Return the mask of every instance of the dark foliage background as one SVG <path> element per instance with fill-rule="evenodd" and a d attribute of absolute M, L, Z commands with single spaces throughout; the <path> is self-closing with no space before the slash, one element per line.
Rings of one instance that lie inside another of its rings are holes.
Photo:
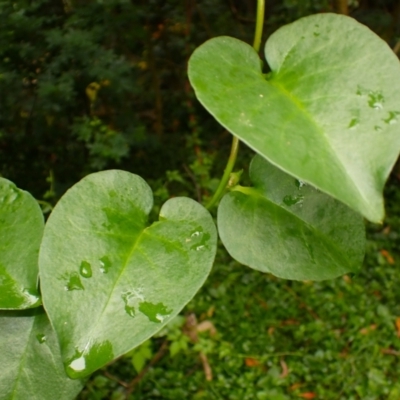
<path fill-rule="evenodd" d="M 53 202 L 70 186 L 87 173 L 98 170 L 117 167 L 137 173 L 148 179 L 166 179 L 165 170 L 178 171 L 193 187 L 193 179 L 200 185 L 189 193 L 197 197 L 208 194 L 209 172 L 218 177 L 221 170 L 211 169 L 220 159 L 222 167 L 230 136 L 220 128 L 195 100 L 186 75 L 187 60 L 198 45 L 211 37 L 227 34 L 252 43 L 256 0 L 33 0 L 0 0 L 0 174 L 41 199 L 46 198 Z M 400 4 L 394 0 L 331 1 L 327 0 L 273 0 L 267 2 L 264 38 L 280 26 L 302 16 L 318 12 L 346 12 L 368 25 L 394 46 L 400 36 Z"/>

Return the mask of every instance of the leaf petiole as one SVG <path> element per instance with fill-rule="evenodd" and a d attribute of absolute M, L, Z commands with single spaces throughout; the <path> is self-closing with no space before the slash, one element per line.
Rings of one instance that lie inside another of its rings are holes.
<path fill-rule="evenodd" d="M 217 189 L 213 196 L 209 202 L 206 206 L 208 210 L 212 208 L 222 197 L 224 193 L 230 178 L 231 173 L 234 167 L 236 161 L 239 144 L 239 139 L 234 135 L 232 141 L 231 152 L 224 173 Z M 253 46 L 254 50 L 258 53 L 260 49 L 262 35 L 264 22 L 265 8 L 265 0 L 257 0 L 257 8 L 256 23 Z"/>

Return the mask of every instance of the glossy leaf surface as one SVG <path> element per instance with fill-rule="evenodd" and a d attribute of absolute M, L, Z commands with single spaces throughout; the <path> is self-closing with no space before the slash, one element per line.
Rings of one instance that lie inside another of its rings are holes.
<path fill-rule="evenodd" d="M 188 198 L 173 198 L 165 203 L 160 212 L 160 220 L 148 226 L 147 219 L 153 203 L 151 189 L 141 178 L 128 172 L 114 170 L 89 175 L 67 192 L 58 203 L 47 222 L 40 253 L 40 268 L 43 302 L 58 335 L 64 360 L 68 374 L 74 378 L 85 376 L 141 343 L 154 334 L 181 310 L 202 285 L 210 271 L 216 251 L 216 230 L 210 214 L 198 203 Z"/>
<path fill-rule="evenodd" d="M 257 152 L 285 171 L 342 201 L 372 221 L 381 221 L 384 215 L 382 192 L 384 184 L 398 156 L 400 147 L 400 65 L 398 59 L 384 41 L 367 28 L 349 17 L 331 14 L 322 14 L 306 17 L 281 28 L 269 37 L 265 47 L 266 59 L 272 72 L 267 75 L 263 74 L 259 57 L 249 45 L 230 37 L 219 37 L 206 42 L 193 53 L 189 63 L 189 77 L 199 100 L 219 122 Z"/>
<path fill-rule="evenodd" d="M 256 156 L 253 160 L 250 169 L 250 174 L 254 187 L 236 187 L 222 199 L 218 209 L 218 227 L 221 239 L 231 256 L 240 262 L 260 271 L 269 272 L 281 278 L 303 280 L 313 280 L 332 279 L 345 273 L 359 269 L 363 260 L 365 248 L 365 230 L 362 217 L 340 202 L 276 168 L 260 156 Z"/>
<path fill-rule="evenodd" d="M 38 274 L 38 253 L 44 227 L 44 219 L 40 207 L 34 198 L 27 192 L 17 188 L 13 183 L 0 177 L 0 309 L 23 309 L 38 306 L 40 302 L 40 297 L 37 286 Z"/>
<path fill-rule="evenodd" d="M 65 372 L 56 336 L 42 307 L 33 310 L 19 311 L 0 311 L 0 352 L 1 356 L 0 371 L 0 400 L 73 400 L 83 387 L 82 382 L 68 378 Z"/>

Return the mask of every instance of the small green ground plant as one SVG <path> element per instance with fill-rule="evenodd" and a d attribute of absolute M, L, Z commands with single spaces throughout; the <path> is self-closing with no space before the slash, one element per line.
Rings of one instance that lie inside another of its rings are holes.
<path fill-rule="evenodd" d="M 210 273 L 216 253 L 218 235 L 230 255 L 237 261 L 254 269 L 287 279 L 316 281 L 334 278 L 360 269 L 365 253 L 365 231 L 363 218 L 380 223 L 384 218 L 383 187 L 399 153 L 400 67 L 398 60 L 386 44 L 367 28 L 350 18 L 332 14 L 310 16 L 283 27 L 270 36 L 265 46 L 266 66 L 259 57 L 265 3 L 259 0 L 254 47 L 229 37 L 211 39 L 196 50 L 189 61 L 189 78 L 199 101 L 233 136 L 232 150 L 220 184 L 206 207 L 187 197 L 170 198 L 161 208 L 157 222 L 148 222 L 153 205 L 153 194 L 148 184 L 139 176 L 120 170 L 103 171 L 86 176 L 61 198 L 45 224 L 40 207 L 32 196 L 5 179 L 1 179 L 1 201 L 0 306 L 1 310 L 0 351 L 5 355 L 2 367 L 1 392 L 4 399 L 36 399 L 73 398 L 81 390 L 84 380 L 93 372 L 148 340 L 176 316 L 202 286 Z M 252 186 L 240 186 L 240 173 L 233 172 L 240 139 L 256 152 L 249 169 Z M 210 211 L 218 203 L 217 230 Z"/>

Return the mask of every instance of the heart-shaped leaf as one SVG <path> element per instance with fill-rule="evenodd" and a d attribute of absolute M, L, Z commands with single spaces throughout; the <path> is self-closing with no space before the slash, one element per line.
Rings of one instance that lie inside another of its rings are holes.
<path fill-rule="evenodd" d="M 356 271 L 361 266 L 365 249 L 365 230 L 362 217 L 340 202 L 308 185 L 292 177 L 275 167 L 260 156 L 256 156 L 251 163 L 250 174 L 254 187 L 245 187 L 237 186 L 221 200 L 218 210 L 218 227 L 221 239 L 231 256 L 240 262 L 260 271 L 269 272 L 281 278 L 303 280 L 315 280 L 330 279 L 351 271 Z"/>
<path fill-rule="evenodd" d="M 37 286 L 38 276 L 38 253 L 44 227 L 44 218 L 38 203 L 28 192 L 18 189 L 13 183 L 0 177 L 0 309 L 23 309 L 38 306 L 40 302 L 40 297 Z"/>
<path fill-rule="evenodd" d="M 56 336 L 42 307 L 33 310 L 19 311 L 0 311 L 0 352 L 1 356 L 0 371 L 0 399 L 5 400 L 73 400 L 83 387 L 83 382 L 70 379 L 65 373 Z"/>
<path fill-rule="evenodd" d="M 381 221 L 384 215 L 382 192 L 384 184 L 400 151 L 400 63 L 387 44 L 367 28 L 348 17 L 331 14 L 322 14 L 306 17 L 281 28 L 268 39 L 265 48 L 266 58 L 272 72 L 266 76 L 262 73 L 259 57 L 249 45 L 230 37 L 219 37 L 206 42 L 193 53 L 189 63 L 189 77 L 199 100 L 218 121 L 257 152 L 288 173 L 311 184 L 345 203 L 372 221 Z"/>
<path fill-rule="evenodd" d="M 61 350 L 68 374 L 74 378 L 85 376 L 141 343 L 154 334 L 181 310 L 203 284 L 210 271 L 216 251 L 216 230 L 210 214 L 199 203 L 187 198 L 173 198 L 165 203 L 160 212 L 160 220 L 148 226 L 147 221 L 153 202 L 151 189 L 141 178 L 128 172 L 114 170 L 96 173 L 86 177 L 67 192 L 55 207 L 46 225 L 40 253 L 39 261 L 43 302 L 59 338 Z"/>

